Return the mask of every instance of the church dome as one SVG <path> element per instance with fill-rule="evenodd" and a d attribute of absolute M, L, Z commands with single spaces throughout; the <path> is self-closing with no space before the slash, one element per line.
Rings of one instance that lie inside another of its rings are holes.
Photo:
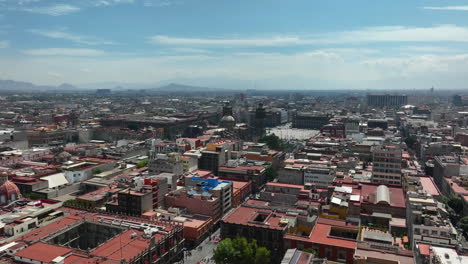
<path fill-rule="evenodd" d="M 220 123 L 220 127 L 228 129 L 233 129 L 235 127 L 236 123 L 236 122 L 234 117 L 230 115 L 227 115 L 222 117 Z"/>
<path fill-rule="evenodd" d="M 20 191 L 18 187 L 12 182 L 8 180 L 6 180 L 0 186 L 0 205 L 4 205 L 16 200 L 20 198 Z"/>
<path fill-rule="evenodd" d="M 235 124 L 235 118 L 233 116 L 227 115 L 229 116 L 224 116 L 221 118 L 221 122 L 234 122 Z"/>

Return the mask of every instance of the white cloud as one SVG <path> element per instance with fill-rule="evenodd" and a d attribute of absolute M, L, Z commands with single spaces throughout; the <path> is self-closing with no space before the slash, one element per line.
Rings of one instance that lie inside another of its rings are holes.
<path fill-rule="evenodd" d="M 403 46 L 399 48 L 402 51 L 413 53 L 452 53 L 461 52 L 460 50 L 452 48 L 440 46 Z"/>
<path fill-rule="evenodd" d="M 182 1 L 174 0 L 145 0 L 142 4 L 146 7 L 165 7 L 174 5 L 178 5 L 183 3 Z"/>
<path fill-rule="evenodd" d="M 79 7 L 67 4 L 59 4 L 55 5 L 40 7 L 30 7 L 17 9 L 19 10 L 34 13 L 47 15 L 54 16 L 58 16 L 67 15 L 81 10 L 81 8 Z"/>
<path fill-rule="evenodd" d="M 29 31 L 34 34 L 50 38 L 57 39 L 62 39 L 71 41 L 79 44 L 94 45 L 109 45 L 116 44 L 111 41 L 104 40 L 93 37 L 70 33 L 65 31 L 59 30 L 47 30 L 33 29 Z"/>
<path fill-rule="evenodd" d="M 179 53 L 210 53 L 210 51 L 209 50 L 201 49 L 192 48 L 186 47 L 182 47 L 178 48 L 173 48 L 172 51 Z"/>
<path fill-rule="evenodd" d="M 156 44 L 173 45 L 184 45 L 207 46 L 285 46 L 290 45 L 299 44 L 301 40 L 295 37 L 282 37 L 262 38 L 240 39 L 224 39 L 190 38 L 185 38 L 173 37 L 161 35 L 157 35 L 150 38 L 151 42 Z"/>
<path fill-rule="evenodd" d="M 63 77 L 62 74 L 55 72 L 47 72 L 47 75 L 53 78 L 56 78 L 61 79 Z"/>
<path fill-rule="evenodd" d="M 459 11 L 468 11 L 468 6 L 445 6 L 441 7 L 427 6 L 428 7 L 423 7 L 423 9 L 430 10 L 442 10 Z"/>
<path fill-rule="evenodd" d="M 413 27 L 395 26 L 375 27 L 371 27 L 358 30 L 324 34 L 320 38 L 316 38 L 316 41 L 320 43 L 358 43 L 381 42 L 468 42 L 468 28 L 454 25 L 440 25 L 432 27 Z"/>
<path fill-rule="evenodd" d="M 92 49 L 72 48 L 46 48 L 44 49 L 36 49 L 22 50 L 22 53 L 29 55 L 38 56 L 92 56 L 103 55 L 104 53 L 103 51 L 99 50 Z"/>
<path fill-rule="evenodd" d="M 9 78 L 40 83 L 61 82 L 65 81 L 76 84 L 113 81 L 118 82 L 154 83 L 166 80 L 190 80 L 189 84 L 206 85 L 218 84 L 217 87 L 235 88 L 232 80 L 255 81 L 259 88 L 281 88 L 285 89 L 310 88 L 346 88 L 407 89 L 431 87 L 460 88 L 468 82 L 468 54 L 442 55 L 418 55 L 365 57 L 365 50 L 358 56 L 351 56 L 328 50 L 312 50 L 295 54 L 263 53 L 234 53 L 221 55 L 216 53 L 173 56 L 136 57 L 132 56 L 103 56 L 95 59 L 96 52 L 79 52 L 82 56 L 72 56 L 70 51 L 31 52 L 35 55 L 58 55 L 56 56 L 33 56 L 18 58 L 7 58 L 0 60 L 0 79 L 9 72 L 12 62 L 16 65 L 16 70 L 10 73 Z M 50 78 L 49 72 L 58 72 L 63 76 L 61 81 Z"/>
<path fill-rule="evenodd" d="M 9 0 L 11 1 L 0 0 L 0 9 L 14 10 L 54 16 L 58 16 L 67 15 L 87 8 L 111 6 L 121 4 L 131 4 L 137 1 L 135 0 L 90 0 L 68 1 L 60 0 L 62 1 L 55 1 L 54 0 L 55 4 L 51 4 L 52 1 L 36 0 Z"/>
<path fill-rule="evenodd" d="M 101 0 L 97 1 L 92 1 L 92 5 L 93 4 L 96 6 L 109 6 L 117 4 L 130 4 L 136 2 L 133 0 Z"/>
<path fill-rule="evenodd" d="M 183 46 L 240 47 L 263 47 L 309 45 L 338 44 L 353 44 L 383 42 L 468 42 L 468 28 L 454 25 L 439 25 L 432 27 L 416 27 L 394 26 L 372 27 L 355 30 L 328 33 L 316 35 L 292 36 L 277 36 L 257 38 L 189 38 L 160 35 L 150 37 L 150 42 L 154 44 Z"/>
<path fill-rule="evenodd" d="M 4 41 L 0 41 L 0 48 L 8 48 L 9 46 L 9 41 L 3 40 Z"/>

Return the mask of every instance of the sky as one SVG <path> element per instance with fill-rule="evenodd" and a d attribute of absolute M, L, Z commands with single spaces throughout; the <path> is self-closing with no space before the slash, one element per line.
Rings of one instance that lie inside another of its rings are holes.
<path fill-rule="evenodd" d="M 68 83 L 83 87 L 156 85 L 172 82 L 201 86 L 244 89 L 409 89 L 462 89 L 468 87 L 468 0 L 222 0 L 0 0 L 0 78 L 52 85 Z"/>

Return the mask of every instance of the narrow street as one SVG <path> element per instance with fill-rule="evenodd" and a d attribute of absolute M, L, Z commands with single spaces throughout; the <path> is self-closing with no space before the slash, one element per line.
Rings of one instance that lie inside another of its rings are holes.
<path fill-rule="evenodd" d="M 213 256 L 213 252 L 216 247 L 218 244 L 216 243 L 208 237 L 198 246 L 198 247 L 190 251 L 191 255 L 192 256 L 188 256 L 188 252 L 185 252 L 184 260 L 185 261 L 181 263 L 194 264 L 199 263 L 199 262 L 208 264 L 209 263 L 214 263 L 214 261 L 210 260 Z M 211 237 L 215 238 L 219 236 L 220 232 L 220 228 L 211 235 Z"/>

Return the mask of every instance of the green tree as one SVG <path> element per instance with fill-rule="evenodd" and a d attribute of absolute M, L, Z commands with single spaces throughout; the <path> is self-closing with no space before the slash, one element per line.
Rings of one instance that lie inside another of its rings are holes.
<path fill-rule="evenodd" d="M 234 247 L 239 253 L 240 251 L 240 259 L 242 263 L 252 263 L 254 260 L 255 252 L 257 248 L 257 246 L 256 241 L 252 241 L 250 244 L 248 241 L 245 237 L 238 237 L 233 241 L 234 243 Z"/>
<path fill-rule="evenodd" d="M 278 174 L 275 168 L 271 166 L 267 167 L 267 168 L 265 173 L 268 181 L 273 181 L 278 175 Z"/>
<path fill-rule="evenodd" d="M 255 260 L 255 264 L 259 264 L 270 263 L 270 251 L 268 250 L 264 247 L 261 247 L 256 250 Z"/>
<path fill-rule="evenodd" d="M 102 173 L 102 169 L 101 168 L 97 168 L 93 170 L 94 175 L 95 174 L 99 174 Z"/>
<path fill-rule="evenodd" d="M 137 166 L 137 168 L 142 168 L 146 166 L 147 166 L 148 162 L 148 160 L 145 160 L 141 161 L 136 164 Z"/>
<path fill-rule="evenodd" d="M 127 125 L 128 128 L 135 131 L 138 131 L 139 127 L 137 124 L 131 123 Z"/>
<path fill-rule="evenodd" d="M 467 237 L 468 239 L 468 216 L 464 216 L 466 217 L 461 218 L 457 225 L 462 231 L 466 239 Z"/>
<path fill-rule="evenodd" d="M 441 199 L 444 204 L 445 204 L 447 208 L 447 212 L 449 213 L 449 218 L 452 223 L 452 224 L 457 225 L 461 219 L 460 220 L 461 216 L 460 213 L 463 212 L 463 202 L 460 198 L 453 196 L 448 197 L 443 195 Z"/>
<path fill-rule="evenodd" d="M 417 141 L 417 137 L 413 135 L 408 137 L 405 140 L 406 145 L 410 148 L 413 148 L 414 145 Z"/>
<path fill-rule="evenodd" d="M 222 240 L 219 244 L 214 251 L 214 259 L 217 264 L 226 263 L 235 263 L 240 257 L 240 252 L 237 251 L 234 247 L 233 241 L 229 238 L 225 238 L 227 239 Z"/>
<path fill-rule="evenodd" d="M 271 134 L 263 137 L 259 140 L 259 142 L 264 143 L 266 143 L 269 148 L 275 150 L 282 150 L 283 148 L 283 143 L 281 139 L 277 136 L 275 134 Z"/>
<path fill-rule="evenodd" d="M 447 204 L 453 209 L 457 212 L 459 212 L 463 211 L 463 202 L 460 198 L 453 196 L 451 197 L 449 197 Z"/>
<path fill-rule="evenodd" d="M 244 237 L 237 237 L 234 239 L 227 238 L 222 240 L 218 246 L 214 251 L 214 259 L 217 264 L 251 264 L 270 263 L 270 251 L 263 247 L 258 247 L 256 240 L 249 241 Z"/>
<path fill-rule="evenodd" d="M 302 250 L 303 252 L 310 253 L 316 255 L 317 255 L 317 251 L 315 249 L 311 248 L 306 248 Z"/>
<path fill-rule="evenodd" d="M 47 198 L 44 196 L 46 195 L 35 193 L 25 193 L 27 194 L 22 194 L 23 197 L 26 198 L 33 200 L 38 200 Z"/>

